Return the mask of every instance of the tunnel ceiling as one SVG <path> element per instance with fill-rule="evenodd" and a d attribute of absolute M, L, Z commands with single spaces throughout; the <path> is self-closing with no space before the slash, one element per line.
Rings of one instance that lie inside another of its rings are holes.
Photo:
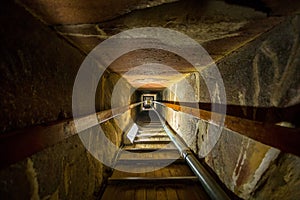
<path fill-rule="evenodd" d="M 19 0 L 18 2 L 27 8 L 32 13 L 48 24 L 54 25 L 65 24 L 85 24 L 102 22 L 116 17 L 129 12 L 133 10 L 142 9 L 150 7 L 157 6 L 162 4 L 177 1 L 175 0 L 150 0 L 152 1 L 144 0 L 125 0 L 127 1 L 119 0 L 63 0 L 59 1 L 47 0 Z"/>
<path fill-rule="evenodd" d="M 184 78 L 188 74 L 196 70 L 188 61 L 173 53 L 162 50 L 154 49 L 141 49 L 139 50 L 133 51 L 126 54 L 115 60 L 109 67 L 110 70 L 117 73 L 122 75 L 133 87 L 142 89 L 146 89 L 150 88 L 155 89 L 162 89 L 167 87 L 175 83 Z"/>
<path fill-rule="evenodd" d="M 103 0 L 89 0 L 85 1 L 75 0 L 54 1 L 48 0 L 19 0 L 18 2 L 28 10 L 33 15 L 52 28 L 72 44 L 87 54 L 96 46 L 104 40 L 113 35 L 132 28 L 141 27 L 164 27 L 179 31 L 189 36 L 201 44 L 208 52 L 214 61 L 218 61 L 231 52 L 244 45 L 270 29 L 282 21 L 281 15 L 291 14 L 299 11 L 300 4 L 299 1 L 262 0 L 250 1 L 238 1 L 234 0 L 218 1 L 220 0 L 206 1 L 184 0 L 185 1 L 165 0 L 130 0 L 128 1 L 116 0 L 107 1 Z M 153 89 L 163 88 L 183 78 L 189 73 L 195 71 L 191 65 L 177 56 L 166 52 L 162 52 L 152 49 L 133 52 L 125 55 L 118 59 L 110 66 L 110 70 L 119 74 L 123 74 L 126 79 L 135 87 Z M 149 66 L 146 70 L 137 70 L 126 73 L 134 67 L 147 63 L 158 63 L 166 65 L 183 74 L 175 73 L 171 70 L 159 68 L 158 66 L 153 67 Z"/>

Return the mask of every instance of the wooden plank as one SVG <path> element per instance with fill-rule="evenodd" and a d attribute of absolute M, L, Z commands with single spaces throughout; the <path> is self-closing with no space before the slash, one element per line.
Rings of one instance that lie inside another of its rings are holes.
<path fill-rule="evenodd" d="M 158 133 L 154 132 L 156 133 L 152 133 L 146 132 L 148 133 L 138 134 L 137 133 L 136 138 L 146 138 L 144 137 L 149 138 L 155 137 L 153 138 L 158 137 L 168 137 L 168 135 L 164 132 Z"/>
<path fill-rule="evenodd" d="M 147 165 L 153 165 L 153 166 L 157 165 L 161 166 L 162 165 L 166 165 L 172 163 L 184 163 L 185 161 L 184 159 L 180 159 L 180 158 L 178 159 L 145 159 L 137 159 L 125 160 L 127 159 L 122 160 L 118 160 L 117 163 L 119 165 L 133 165 L 131 166 L 138 165 L 142 166 Z"/>
<path fill-rule="evenodd" d="M 164 187 L 156 187 L 156 199 L 159 200 L 167 200 L 168 198 L 167 193 Z"/>
<path fill-rule="evenodd" d="M 115 169 L 111 177 L 113 178 L 130 177 L 171 177 L 190 176 L 194 176 L 194 174 L 190 169 L 185 163 L 172 163 L 171 165 L 155 170 L 156 169 L 148 165 L 143 167 L 146 170 L 150 172 L 142 173 L 132 173 L 116 170 Z M 130 169 L 132 170 L 136 168 L 138 168 L 138 170 L 141 170 L 141 166 L 131 166 L 126 169 Z M 150 170 L 153 169 L 153 171 Z"/>
<path fill-rule="evenodd" d="M 150 182 L 145 183 L 137 182 L 133 182 L 129 184 L 128 182 L 116 182 L 108 185 L 101 199 L 102 200 L 118 199 L 122 196 L 122 200 L 134 200 L 132 199 L 140 200 L 147 199 L 147 200 L 151 199 L 162 200 L 177 200 L 175 199 L 182 200 L 188 199 L 199 200 L 206 200 L 210 199 L 199 184 L 194 182 L 184 182 L 176 183 L 178 182 L 173 183 L 169 182 L 164 183 L 162 182 L 154 182 L 156 183 Z"/>
<path fill-rule="evenodd" d="M 177 188 L 176 192 L 179 199 L 192 199 L 194 198 L 190 195 L 186 195 L 185 189 L 187 188 L 182 187 L 178 187 L 180 188 Z"/>
<path fill-rule="evenodd" d="M 300 121 L 296 120 L 300 117 L 300 104 L 295 105 L 287 107 L 256 107 L 252 106 L 234 105 L 226 105 L 214 103 L 215 104 L 209 103 L 188 102 L 166 101 L 161 101 L 161 103 L 166 103 L 178 105 L 186 107 L 190 107 L 201 110 L 212 111 L 212 107 L 221 107 L 226 108 L 226 114 L 228 115 L 251 120 L 263 122 L 274 123 L 283 122 L 281 121 L 293 122 Z"/>
<path fill-rule="evenodd" d="M 101 198 L 101 200 L 106 200 L 119 199 L 121 195 L 122 196 L 123 196 L 122 192 L 122 188 L 121 188 L 116 185 L 108 185 L 105 190 Z"/>
<path fill-rule="evenodd" d="M 119 184 L 123 184 L 127 185 L 130 181 L 130 185 L 131 184 L 156 183 L 161 184 L 166 183 L 175 184 L 192 183 L 197 182 L 199 181 L 197 177 L 195 176 L 188 176 L 170 177 L 144 177 L 139 176 L 135 177 L 125 177 L 113 178 L 109 178 L 108 181 L 109 185 L 116 184 L 121 185 Z"/>
<path fill-rule="evenodd" d="M 200 183 L 196 183 L 198 184 L 194 184 L 192 187 L 191 189 L 190 187 L 190 193 L 192 193 L 193 194 L 195 198 L 193 199 L 198 200 L 204 200 L 211 199 L 205 191 L 201 185 L 200 187 Z"/>
<path fill-rule="evenodd" d="M 168 187 L 167 189 L 166 187 L 166 191 L 168 199 L 169 200 L 179 200 L 178 196 L 175 189 L 173 188 Z"/>
<path fill-rule="evenodd" d="M 146 132 L 149 133 L 164 133 L 164 129 L 160 127 L 162 127 L 162 125 L 160 125 L 159 128 L 140 128 L 138 132 L 141 134 Z"/>
<path fill-rule="evenodd" d="M 168 136 L 167 138 L 164 137 L 160 137 L 156 138 L 152 137 L 153 138 L 142 138 L 136 139 L 132 142 L 136 143 L 149 144 L 155 143 L 153 144 L 157 143 L 161 143 L 165 144 L 166 143 L 170 143 L 171 141 Z"/>
<path fill-rule="evenodd" d="M 157 199 L 156 198 L 156 192 L 154 188 L 147 188 L 146 192 L 147 198 L 147 200 L 159 200 Z"/>
<path fill-rule="evenodd" d="M 179 164 L 179 163 L 177 164 L 175 163 L 167 167 L 170 169 L 170 176 L 190 176 L 194 175 L 194 174 L 185 162 L 185 164 Z"/>
<path fill-rule="evenodd" d="M 125 199 L 134 199 L 135 195 L 135 188 L 131 187 L 128 187 L 124 192 L 123 196 L 121 196 Z M 120 198 L 119 196 L 118 200 Z"/>
<path fill-rule="evenodd" d="M 143 159 L 177 159 L 181 156 L 180 155 L 178 151 L 164 151 L 146 152 L 147 153 L 143 152 L 135 153 L 131 152 L 121 151 L 118 158 L 121 160 L 125 160 L 126 159 L 130 160 Z"/>
<path fill-rule="evenodd" d="M 135 198 L 133 199 L 138 200 L 146 200 L 147 199 L 146 190 L 145 188 L 136 188 L 135 194 Z"/>
<path fill-rule="evenodd" d="M 189 186 L 185 186 L 187 185 L 179 187 L 176 191 L 179 198 L 180 199 L 191 199 L 196 200 L 211 199 L 205 195 L 202 194 L 205 194 L 202 189 L 201 191 L 200 187 L 195 187 L 195 185 Z"/>
<path fill-rule="evenodd" d="M 170 144 L 138 144 L 130 145 L 129 147 L 129 145 L 123 148 L 124 149 L 126 150 L 127 148 L 131 149 L 133 148 L 142 149 L 140 148 L 149 149 L 177 149 L 173 143 L 168 143 Z"/>
<path fill-rule="evenodd" d="M 19 130 L 13 132 L 0 135 L 0 168 L 2 168 L 17 162 L 26 158 L 46 148 L 62 141 L 69 137 L 77 134 L 77 132 L 73 119 L 65 120 L 53 123 L 49 123 Z M 97 124 L 108 120 L 113 117 L 112 113 L 118 115 L 134 107 L 139 105 L 140 103 L 132 104 L 132 105 L 116 108 L 113 110 L 107 110 L 96 113 L 98 120 Z M 96 125 L 93 119 L 95 115 L 90 115 L 79 118 L 79 119 L 84 125 L 81 129 L 86 129 Z"/>
<path fill-rule="evenodd" d="M 245 119 L 233 116 L 226 115 L 224 124 L 226 128 L 233 131 L 250 138 L 262 143 L 279 149 L 285 152 L 294 154 L 300 156 L 300 128 L 290 128 L 279 126 L 278 125 Z M 212 122 L 218 124 L 218 122 L 213 122 L 211 118 L 212 112 L 195 108 L 176 105 L 177 104 L 164 103 L 164 105 L 177 111 L 180 111 L 194 116 L 199 119 Z M 221 119 L 223 116 L 222 114 L 214 113 L 217 118 Z"/>
<path fill-rule="evenodd" d="M 166 152 L 179 152 L 178 149 L 168 149 L 152 148 L 131 148 L 127 147 L 122 149 L 124 150 L 122 151 L 134 152 L 138 152 L 136 153 L 143 152 L 151 152 L 155 151 Z"/>

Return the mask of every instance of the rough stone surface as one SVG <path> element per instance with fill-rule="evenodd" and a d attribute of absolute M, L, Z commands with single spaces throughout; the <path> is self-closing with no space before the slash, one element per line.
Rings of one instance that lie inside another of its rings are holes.
<path fill-rule="evenodd" d="M 130 103 L 135 101 L 135 97 L 131 95 L 134 95 L 135 89 L 130 85 L 126 79 L 125 79 L 120 75 L 116 73 L 108 72 L 106 71 L 103 75 L 98 86 L 96 94 L 96 100 L 95 106 L 101 110 L 105 110 L 119 107 L 129 105 Z"/>
<path fill-rule="evenodd" d="M 279 151 L 274 149 L 255 141 L 237 134 L 230 131 L 224 130 L 221 135 L 219 140 L 215 147 L 206 158 L 206 162 L 213 168 L 220 178 L 227 186 L 230 189 L 242 198 L 247 199 L 250 197 L 250 193 L 255 190 L 254 189 L 258 181 L 269 166 L 270 162 L 274 160 L 278 155 Z"/>
<path fill-rule="evenodd" d="M 84 57 L 79 51 L 68 44 L 54 32 L 35 19 L 22 8 L 12 3 L 4 3 L 1 6 L 1 15 L 0 20 L 4 28 L 0 30 L 1 41 L 0 54 L 0 83 L 1 87 L 0 94 L 1 101 L 0 102 L 1 113 L 0 118 L 0 133 L 6 132 L 11 130 L 56 120 L 59 118 L 71 117 L 71 100 L 73 84 L 77 71 Z"/>
<path fill-rule="evenodd" d="M 227 103 L 235 105 L 256 106 L 268 107 L 273 106 L 278 107 L 282 107 L 296 104 L 300 102 L 299 93 L 299 28 L 299 16 L 288 19 L 283 23 L 269 32 L 252 42 L 239 49 L 218 62 L 218 66 L 223 78 L 227 97 Z M 206 162 L 216 173 L 229 189 L 242 198 L 247 199 L 265 199 L 269 197 L 272 199 L 278 199 L 283 198 L 283 194 L 288 192 L 287 199 L 298 199 L 300 194 L 296 192 L 299 187 L 298 159 L 296 156 L 285 154 L 278 159 L 280 151 L 240 135 L 229 130 L 223 129 L 219 139 L 215 146 L 205 158 Z M 174 130 L 178 131 L 187 144 L 189 144 L 191 149 L 202 158 L 201 148 L 209 146 L 211 135 L 207 136 L 208 129 L 215 126 L 206 122 L 196 120 L 185 114 L 167 109 L 165 115 Z M 172 101 L 180 101 L 176 96 L 184 95 L 186 99 L 190 98 L 189 94 L 184 92 L 182 81 L 163 91 L 163 100 Z M 210 98 L 203 79 L 199 76 L 200 82 L 200 102 L 210 102 Z M 196 144 L 192 141 L 196 139 Z M 290 182 L 287 186 L 286 182 Z M 276 190 L 273 194 L 269 194 Z"/>
<path fill-rule="evenodd" d="M 258 34 L 268 29 L 278 23 L 279 18 L 266 18 L 266 14 L 252 10 L 254 9 L 227 4 L 221 1 L 209 1 L 205 2 L 193 1 L 182 1 L 147 9 L 135 11 L 115 19 L 97 24 L 90 24 L 90 32 L 83 32 L 83 28 L 82 25 L 76 26 L 61 26 L 57 28 L 66 36 L 77 33 L 79 38 L 90 34 L 102 38 L 106 38 L 119 32 L 133 28 L 142 27 L 160 27 L 169 28 L 184 33 L 207 47 L 211 54 L 220 56 L 226 54 L 226 52 Z M 226 45 L 220 41 L 226 39 Z M 214 41 L 214 43 L 210 45 L 210 41 Z"/>
<path fill-rule="evenodd" d="M 269 106 L 284 107 L 296 104 L 300 102 L 299 91 L 299 78 L 300 74 L 298 64 L 299 66 L 299 30 L 300 24 L 299 15 L 274 28 L 270 34 L 266 34 L 259 39 L 250 44 L 245 46 L 221 61 L 218 65 L 223 78 L 227 94 L 227 102 L 230 104 L 237 104 L 259 106 Z"/>
<path fill-rule="evenodd" d="M 72 109 L 72 90 L 77 71 L 85 55 L 70 45 L 53 31 L 34 18 L 22 8 L 11 2 L 1 6 L 1 22 L 6 28 L 0 30 L 1 42 L 0 53 L 0 81 L 1 89 L 0 94 L 1 100 L 0 104 L 1 112 L 0 133 L 5 134 L 13 130 L 59 120 L 71 117 Z M 63 141 L 45 149 L 22 161 L 0 170 L 0 199 L 96 199 L 101 188 L 111 169 L 102 164 L 96 157 L 111 163 L 114 161 L 114 152 L 103 143 L 100 149 L 98 144 L 103 142 L 94 132 L 93 128 L 80 133 L 95 136 L 88 138 L 94 143 L 87 147 L 83 146 L 82 142 L 77 135 L 70 137 Z M 127 105 L 131 102 L 136 101 L 136 96 L 129 93 L 134 91 L 128 82 L 115 73 L 105 72 L 104 78 L 99 82 L 98 93 L 101 99 L 95 104 L 96 110 L 111 108 L 112 93 L 116 83 L 121 80 L 117 93 L 118 94 L 116 107 Z M 130 120 L 136 114 L 128 112 L 114 120 L 110 120 L 100 125 L 106 137 L 118 148 L 121 144 L 125 125 L 130 125 Z M 87 151 L 92 150 L 93 155 Z"/>
<path fill-rule="evenodd" d="M 300 158 L 289 154 L 283 154 L 274 162 L 273 162 L 268 171 L 264 175 L 257 186 L 256 190 L 253 195 L 250 199 L 298 199 L 300 196 L 300 190 L 299 192 L 300 184 Z"/>
<path fill-rule="evenodd" d="M 69 45 L 50 28 L 45 26 L 23 9 L 13 3 L 5 1 L 1 8 L 1 22 L 4 28 L 0 30 L 1 41 L 0 54 L 1 58 L 0 69 L 1 99 L 0 106 L 2 113 L 0 120 L 0 133 L 71 116 L 71 96 L 73 84 L 78 68 L 85 56 L 80 52 L 87 53 L 100 42 L 112 35 L 134 27 L 155 26 L 170 28 L 185 33 L 203 45 L 217 62 L 223 78 L 229 104 L 251 106 L 271 106 L 282 107 L 299 104 L 299 56 L 299 16 L 290 18 L 268 33 L 264 33 L 280 22 L 281 18 L 267 18 L 266 14 L 249 8 L 227 4 L 222 1 L 184 1 L 135 12 L 107 22 L 103 21 L 137 8 L 143 8 L 148 6 L 134 0 L 127 4 L 123 1 L 112 10 L 102 8 L 113 6 L 118 1 L 89 1 L 85 2 L 73 1 L 53 2 L 20 0 L 19 2 L 33 15 L 44 22 L 57 25 L 53 28 L 74 46 L 78 47 L 81 51 Z M 88 136 L 88 149 L 84 147 L 77 136 L 72 137 L 7 168 L 0 170 L 0 197 L 6 199 L 95 199 L 110 170 L 94 158 L 87 150 L 94 152 L 94 156 L 112 164 L 114 160 L 114 151 L 95 134 L 93 128 L 81 133 Z M 299 199 L 299 157 L 283 153 L 279 155 L 279 151 L 228 130 L 224 129 L 216 145 L 205 159 L 207 163 L 216 173 L 228 188 L 244 199 Z M 164 114 L 170 124 L 182 137 L 195 153 L 202 157 L 204 149 L 208 149 L 212 143 L 208 130 L 216 127 L 208 122 L 195 119 L 191 116 L 168 109 Z M 96 99 L 96 109 L 110 109 L 114 100 L 116 106 L 123 106 L 138 99 L 134 89 L 119 75 L 113 72 L 105 72 L 98 88 Z M 172 101 L 192 101 L 211 102 L 203 80 L 195 74 L 191 73 L 163 92 L 162 99 Z M 121 145 L 124 132 L 131 124 L 136 112 L 126 113 L 101 125 L 105 135 L 117 147 Z M 165 63 L 176 64 L 174 57 L 167 55 Z M 155 51 L 149 52 L 148 59 L 159 54 Z M 118 83 L 122 86 L 115 90 L 118 98 L 114 98 L 114 88 Z M 129 81 L 141 79 L 136 73 Z M 194 92 L 192 96 L 185 82 L 193 88 Z M 152 1 L 152 5 L 163 3 L 165 1 Z M 184 64 L 180 70 L 184 71 L 188 66 Z M 128 71 L 121 68 L 119 72 Z M 99 6 L 104 12 L 99 12 Z M 132 65 L 141 61 L 137 60 Z M 79 12 L 73 12 L 79 8 Z"/>
<path fill-rule="evenodd" d="M 134 118 L 134 113 L 127 112 L 116 119 L 112 119 L 101 124 L 102 132 L 115 147 L 111 148 L 100 136 L 97 131 L 97 126 L 85 130 L 61 142 L 43 150 L 26 159 L 8 167 L 0 169 L 0 196 L 4 199 L 20 199 L 24 198 L 31 199 L 98 199 L 100 190 L 110 173 L 111 169 L 106 166 L 111 166 L 115 160 L 116 150 L 121 146 L 124 133 L 130 124 L 129 119 Z"/>
<path fill-rule="evenodd" d="M 93 23 L 100 22 L 111 19 L 123 14 L 130 12 L 131 10 L 140 9 L 151 7 L 166 3 L 176 1 L 174 0 L 128 0 L 130 1 L 114 0 L 107 1 L 105 0 L 89 0 L 83 1 L 77 0 L 57 1 L 45 0 L 41 1 L 35 0 L 19 0 L 17 1 L 32 13 L 43 21 L 49 24 L 72 24 Z"/>
<path fill-rule="evenodd" d="M 221 1 L 209 1 L 205 2 L 197 1 L 181 1 L 147 9 L 134 11 L 118 18 L 100 23 L 72 25 L 65 25 L 55 26 L 55 29 L 69 41 L 84 52 L 88 53 L 102 41 L 113 35 L 132 28 L 143 27 L 163 27 L 178 31 L 185 34 L 200 43 L 208 52 L 214 60 L 218 60 L 248 42 L 252 40 L 262 33 L 268 30 L 281 21 L 278 17 L 267 18 L 265 13 L 260 12 L 253 9 L 235 5 L 231 5 Z M 195 69 L 185 62 L 180 61 L 177 57 L 161 51 L 151 49 L 133 52 L 123 55 L 115 65 L 111 66 L 113 71 L 120 73 L 126 72 L 134 66 L 153 61 L 170 66 L 180 72 L 195 71 Z M 161 79 L 154 78 L 155 74 L 142 77 L 143 82 L 150 82 L 149 86 L 163 87 L 161 85 L 169 85 L 178 79 L 169 73 L 168 76 L 159 75 Z M 139 73 L 128 77 L 129 82 L 136 86 L 140 80 Z M 158 83 L 156 85 L 152 84 L 153 80 Z M 158 71 L 157 69 L 153 69 L 151 72 Z M 163 72 L 165 70 L 158 70 Z"/>
<path fill-rule="evenodd" d="M 0 94 L 1 98 L 0 107 L 2 111 L 0 126 L 0 132 L 2 133 L 36 124 L 59 120 L 65 118 L 70 118 L 72 115 L 72 105 L 71 100 L 74 81 L 78 70 L 84 58 L 82 53 L 68 44 L 51 30 L 43 25 L 18 6 L 8 2 L 5 9 L 2 6 L 1 21 L 7 28 L 0 31 L 2 43 L 1 48 L 1 63 L 0 68 L 1 72 L 0 79 L 1 89 Z M 120 80 L 120 76 L 113 73 L 105 72 L 102 81 L 99 85 L 96 100 L 96 110 L 100 110 L 109 109 L 111 102 L 109 102 L 114 85 Z M 115 106 L 121 106 L 128 105 L 130 101 L 131 86 L 122 78 L 122 89 L 118 88 L 121 93 L 126 99 L 119 101 L 121 103 Z M 98 96 L 105 102 L 101 103 Z M 48 41 L 51 37 L 51 42 Z"/>
<path fill-rule="evenodd" d="M 7 168 L 0 170 L 0 174 L 1 180 L 0 185 L 0 195 L 2 199 L 96 199 L 97 193 L 100 189 L 103 179 L 107 176 L 108 168 L 103 165 L 86 151 L 77 135 L 64 141 L 37 154 Z"/>
<path fill-rule="evenodd" d="M 210 1 L 206 2 L 192 1 L 182 1 L 142 10 L 134 11 L 118 18 L 100 23 L 94 23 L 63 25 L 55 26 L 55 29 L 66 38 L 84 51 L 89 52 L 99 43 L 110 36 L 131 28 L 150 26 L 151 27 L 163 27 L 176 30 L 186 34 L 201 43 L 209 52 L 216 59 L 221 57 L 229 51 L 237 47 L 246 41 L 267 30 L 271 27 L 278 23 L 280 18 L 273 17 L 267 18 L 265 14 L 250 8 L 245 8 L 240 6 L 227 4 L 221 1 Z"/>
<path fill-rule="evenodd" d="M 176 112 L 171 109 L 166 109 L 164 115 L 171 126 L 184 140 L 191 149 L 201 157 L 206 157 L 205 160 L 213 169 L 226 186 L 242 198 L 249 198 L 249 195 L 253 190 L 262 174 L 264 173 L 270 162 L 276 158 L 279 152 L 278 150 L 271 149 L 267 146 L 244 137 L 233 132 L 225 129 L 219 135 L 211 130 L 219 130 L 215 125 L 196 119 L 193 116 L 179 112 Z M 163 96 L 167 100 L 177 100 L 171 92 L 171 96 L 166 90 Z M 178 94 L 181 90 L 177 90 L 174 94 Z"/>
<path fill-rule="evenodd" d="M 116 108 L 130 105 L 131 104 L 140 100 L 137 100 L 136 89 L 125 79 L 121 75 L 111 72 L 106 72 L 102 77 L 98 86 L 96 94 L 95 107 L 101 109 L 99 110 L 104 110 Z M 123 114 L 116 117 L 112 120 L 116 123 L 114 125 L 120 130 L 120 134 L 125 133 L 132 124 L 135 119 L 136 114 L 136 110 L 135 109 L 128 111 Z"/>

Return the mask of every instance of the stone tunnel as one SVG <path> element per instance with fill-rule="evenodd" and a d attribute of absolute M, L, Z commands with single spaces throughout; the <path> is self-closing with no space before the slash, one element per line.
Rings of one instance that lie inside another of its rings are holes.
<path fill-rule="evenodd" d="M 116 185 L 111 193 L 107 191 L 116 171 L 114 163 L 120 149 L 132 145 L 142 116 L 156 124 L 157 117 L 152 115 L 155 110 L 162 121 L 188 148 L 191 154 L 201 163 L 231 199 L 300 199 L 300 115 L 300 2 L 296 0 L 256 0 L 252 1 L 220 0 L 89 0 L 85 1 L 75 0 L 52 1 L 48 0 L 3 0 L 1 4 L 0 89 L 0 150 L 1 154 L 0 183 L 0 199 L 30 199 L 35 200 L 78 199 L 215 199 L 179 195 L 191 191 L 192 186 L 178 186 L 175 190 L 159 188 L 152 194 L 149 190 L 165 178 L 169 184 L 178 180 L 160 170 L 153 184 L 151 177 L 146 180 L 135 179 L 127 180 L 132 185 L 117 197 L 111 195 L 124 185 Z M 134 181 L 147 181 L 149 195 L 143 190 L 134 190 Z M 172 164 L 174 173 L 183 173 L 185 168 Z M 137 149 L 138 142 L 152 142 L 146 139 L 135 141 Z M 130 168 L 137 169 L 138 164 L 134 163 Z"/>

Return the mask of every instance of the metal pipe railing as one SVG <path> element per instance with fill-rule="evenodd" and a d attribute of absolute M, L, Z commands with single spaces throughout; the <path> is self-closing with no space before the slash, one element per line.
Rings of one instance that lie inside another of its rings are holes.
<path fill-rule="evenodd" d="M 179 150 L 182 157 L 183 157 L 194 173 L 198 178 L 201 184 L 211 199 L 216 200 L 230 200 L 229 196 L 225 192 L 211 175 L 204 167 L 195 156 L 190 149 L 185 143 L 179 135 L 177 134 L 167 125 L 166 120 L 164 120 L 162 116 L 153 108 L 153 109 L 158 116 L 162 124 L 164 129 L 170 138 L 171 140 L 178 149 Z"/>

